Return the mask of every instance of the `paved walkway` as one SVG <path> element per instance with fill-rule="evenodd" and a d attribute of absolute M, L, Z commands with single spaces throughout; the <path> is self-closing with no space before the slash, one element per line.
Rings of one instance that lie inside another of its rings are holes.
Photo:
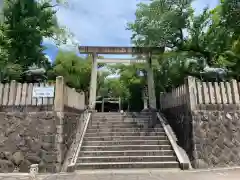
<path fill-rule="evenodd" d="M 236 168 L 234 169 L 223 169 L 219 170 L 199 171 L 179 171 L 175 170 L 170 172 L 171 171 L 148 170 L 128 170 L 122 171 L 124 170 L 118 171 L 84 171 L 66 174 L 65 173 L 55 174 L 45 174 L 39 175 L 35 178 L 30 178 L 27 174 L 23 175 L 15 174 L 0 174 L 0 180 L 34 180 L 32 179 L 41 180 L 240 180 L 240 168 Z"/>

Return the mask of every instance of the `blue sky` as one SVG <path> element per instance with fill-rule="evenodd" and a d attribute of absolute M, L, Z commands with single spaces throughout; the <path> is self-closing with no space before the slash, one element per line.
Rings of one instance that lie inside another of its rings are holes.
<path fill-rule="evenodd" d="M 90 46 L 128 46 L 131 44 L 130 40 L 131 32 L 126 30 L 126 26 L 127 22 L 134 21 L 135 17 L 136 4 L 142 1 L 140 0 L 68 0 L 69 4 L 68 8 L 61 7 L 57 13 L 57 16 L 60 24 L 67 27 L 75 36 L 75 41 L 81 45 Z M 197 13 L 201 12 L 204 7 L 208 5 L 211 9 L 216 6 L 219 0 L 196 0 L 193 4 L 194 9 L 195 7 Z M 51 41 L 47 40 L 43 42 L 47 49 L 45 52 L 53 61 L 58 51 L 58 49 Z M 70 44 L 60 47 L 67 50 L 71 49 L 76 50 L 76 48 Z"/>

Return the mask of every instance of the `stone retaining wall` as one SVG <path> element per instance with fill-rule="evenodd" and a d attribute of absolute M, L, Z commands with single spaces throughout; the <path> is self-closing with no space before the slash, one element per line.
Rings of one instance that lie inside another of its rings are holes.
<path fill-rule="evenodd" d="M 13 172 L 14 167 L 19 167 L 20 172 L 28 172 L 30 164 L 39 164 L 39 172 L 56 172 L 60 170 L 62 164 L 67 151 L 75 137 L 77 124 L 81 121 L 81 112 L 74 113 L 72 112 L 63 112 L 59 113 L 52 111 L 40 111 L 36 108 L 35 112 L 0 112 L 0 172 Z"/>
<path fill-rule="evenodd" d="M 56 144 L 56 148 L 57 148 L 59 153 L 58 156 L 58 162 L 57 171 L 60 172 L 63 163 L 67 154 L 67 151 L 70 149 L 71 145 L 76 137 L 76 131 L 79 124 L 83 122 L 82 113 L 84 112 L 79 112 L 74 113 L 73 109 L 72 112 L 68 112 L 60 113 L 64 116 L 60 117 L 57 115 L 58 120 L 57 129 L 57 137 L 58 139 Z M 62 117 L 62 121 L 61 119 Z"/>
<path fill-rule="evenodd" d="M 226 105 L 222 106 L 216 105 L 206 105 L 208 106 L 200 105 L 202 106 L 197 106 L 195 110 L 190 113 L 187 107 L 181 106 L 168 109 L 164 110 L 165 115 L 176 134 L 180 146 L 185 149 L 192 163 L 193 167 L 198 168 L 224 167 L 231 166 L 236 166 L 240 165 L 240 111 L 236 105 Z"/>
<path fill-rule="evenodd" d="M 0 166 L 0 172 L 12 172 L 14 167 L 19 166 L 21 172 L 29 172 L 29 165 L 34 164 L 39 164 L 40 171 L 44 172 L 49 171 L 48 168 L 52 168 L 53 164 L 56 160 L 57 151 L 54 149 L 56 129 L 56 124 L 53 112 L 43 112 L 21 113 L 6 113 L 0 112 L 0 151 L 1 155 Z"/>
<path fill-rule="evenodd" d="M 201 108 L 200 110 L 195 110 L 193 113 L 193 125 L 195 148 L 195 166 L 199 168 L 210 167 L 217 167 L 236 166 L 240 165 L 240 112 L 236 106 L 228 106 L 220 107 L 215 105 L 211 105 L 211 107 L 206 106 Z"/>

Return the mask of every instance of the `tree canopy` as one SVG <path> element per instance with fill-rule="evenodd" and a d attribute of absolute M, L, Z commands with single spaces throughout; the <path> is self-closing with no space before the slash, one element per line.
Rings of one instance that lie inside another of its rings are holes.
<path fill-rule="evenodd" d="M 21 80 L 22 78 L 23 72 L 27 70 L 30 66 L 35 65 L 39 67 L 48 68 L 50 67 L 50 63 L 43 53 L 44 47 L 42 46 L 43 38 L 52 38 L 57 39 L 64 42 L 65 34 L 63 29 L 59 25 L 56 16 L 56 11 L 54 7 L 58 6 L 60 2 L 58 0 L 55 5 L 49 0 L 43 0 L 39 1 L 33 0 L 4 0 L 2 9 L 1 13 L 0 28 L 0 57 L 1 77 L 1 81 L 8 81 L 14 79 Z"/>
<path fill-rule="evenodd" d="M 156 81 L 162 84 L 156 85 L 165 89 L 170 89 L 182 82 L 182 80 L 185 76 L 190 75 L 196 76 L 202 78 L 213 79 L 218 80 L 223 72 L 230 78 L 234 78 L 239 79 L 239 32 L 238 19 L 239 6 L 235 0 L 228 0 L 222 1 L 219 5 L 213 9 L 205 8 L 202 13 L 196 14 L 191 4 L 193 0 L 182 1 L 154 0 L 147 3 L 140 3 L 136 11 L 136 20 L 128 24 L 128 28 L 133 32 L 132 37 L 133 43 L 138 46 L 161 46 L 165 47 L 165 52 L 157 57 L 155 57 L 155 61 L 158 61 L 157 71 L 155 71 Z"/>

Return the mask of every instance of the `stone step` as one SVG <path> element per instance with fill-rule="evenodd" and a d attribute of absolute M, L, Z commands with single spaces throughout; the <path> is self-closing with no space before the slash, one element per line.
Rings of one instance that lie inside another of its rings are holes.
<path fill-rule="evenodd" d="M 164 134 L 165 135 L 153 136 L 100 136 L 102 137 L 98 136 L 92 136 L 86 137 L 85 135 L 84 140 L 85 141 L 104 141 L 121 140 L 168 140 L 167 136 Z"/>
<path fill-rule="evenodd" d="M 141 115 L 150 114 L 153 112 L 149 112 L 145 111 L 146 112 L 123 112 L 125 113 L 117 112 L 94 112 L 93 115 L 120 115 L 124 114 L 125 115 L 132 115 L 130 116 L 135 115 Z"/>
<path fill-rule="evenodd" d="M 96 112 L 92 114 L 98 115 L 103 114 L 121 114 L 121 112 Z"/>
<path fill-rule="evenodd" d="M 99 123 L 108 122 L 112 123 L 117 122 L 125 123 L 126 122 L 146 122 L 144 123 L 150 122 L 152 118 L 120 118 L 116 119 L 108 118 L 110 119 L 104 118 L 106 119 L 100 119 L 94 118 L 90 120 L 92 121 L 90 122 L 97 122 Z"/>
<path fill-rule="evenodd" d="M 128 119 L 126 120 L 131 119 L 140 119 L 147 120 L 153 117 L 151 116 L 93 116 L 91 117 L 95 120 L 107 120 L 105 119 L 110 120 L 117 120 Z"/>
<path fill-rule="evenodd" d="M 140 120 L 144 120 L 146 121 L 152 118 L 151 116 L 147 116 L 135 117 L 127 117 L 123 116 L 115 117 L 109 117 L 105 116 L 107 117 L 92 117 L 93 120 L 98 121 L 104 121 L 109 120 L 113 121 L 124 120 L 136 120 L 136 119 Z"/>
<path fill-rule="evenodd" d="M 125 140 L 118 140 L 114 141 L 84 141 L 83 144 L 85 146 L 103 146 L 120 145 L 170 145 L 170 142 L 167 140 L 131 140 L 133 141 Z"/>
<path fill-rule="evenodd" d="M 86 132 L 85 137 L 103 136 L 148 136 L 146 135 L 154 136 L 158 136 L 165 135 L 165 132 L 157 132 L 151 131 L 153 132 L 101 132 L 87 133 Z"/>
<path fill-rule="evenodd" d="M 93 125 L 89 124 L 88 128 L 91 129 L 96 129 L 100 128 L 101 129 L 106 128 L 110 127 L 108 128 L 113 128 L 111 127 L 116 128 L 133 128 L 137 127 L 135 128 L 141 127 L 136 124 L 130 123 L 132 124 L 128 124 L 122 123 L 124 124 L 109 124 L 105 125 L 107 124 L 103 124 Z"/>
<path fill-rule="evenodd" d="M 177 161 L 177 158 L 174 156 L 100 156 L 98 157 L 94 156 L 92 157 L 79 157 L 77 161 L 77 163 L 85 163 L 108 162 L 154 162 L 158 161 L 160 162 L 173 161 Z"/>
<path fill-rule="evenodd" d="M 120 114 L 129 115 L 135 115 L 148 114 L 152 112 L 122 112 L 124 113 L 118 112 L 96 112 L 92 114 L 97 115 L 113 115 L 111 114 L 116 115 Z"/>
<path fill-rule="evenodd" d="M 98 120 L 100 121 L 109 120 L 119 120 L 124 119 L 124 116 L 96 116 L 91 118 L 94 120 Z"/>
<path fill-rule="evenodd" d="M 100 112 L 102 113 L 93 113 L 93 116 L 130 116 L 128 117 L 137 116 L 144 116 L 153 114 L 151 113 L 114 113 L 104 112 L 106 113 Z"/>
<path fill-rule="evenodd" d="M 107 123 L 109 124 L 90 124 L 88 125 L 88 129 L 110 129 L 108 128 L 118 129 L 122 128 L 122 129 L 126 128 L 130 129 L 128 128 L 134 128 L 139 129 L 139 128 L 143 129 L 147 129 L 147 128 L 151 127 L 151 124 L 132 123 L 130 124 L 131 123 L 125 124 L 126 123 L 119 124 L 121 123 L 117 124 L 111 124 Z M 162 126 L 160 125 L 158 126 L 157 124 L 155 128 L 160 128 L 161 130 Z M 151 128 L 149 129 L 154 129 L 152 128 Z"/>
<path fill-rule="evenodd" d="M 101 128 L 88 128 L 86 132 L 87 133 L 105 132 L 142 132 L 140 131 L 148 132 L 154 132 L 152 131 L 159 132 L 165 132 L 163 128 L 157 128 L 153 129 L 149 128 L 126 128 L 110 127 L 105 127 Z"/>
<path fill-rule="evenodd" d="M 108 163 L 110 162 L 104 163 L 77 163 L 76 165 L 76 169 L 112 169 L 129 168 L 179 168 L 179 164 L 178 162 L 174 162 L 170 161 L 171 162 L 118 162 Z"/>
<path fill-rule="evenodd" d="M 147 122 L 139 121 L 123 121 L 125 122 L 121 121 L 123 122 L 119 121 L 111 122 L 112 121 L 107 121 L 103 122 L 93 121 L 94 122 L 89 122 L 90 125 L 95 126 L 135 126 L 141 124 L 141 125 L 143 124 L 147 124 L 145 125 L 151 124 L 151 121 L 145 121 Z"/>
<path fill-rule="evenodd" d="M 151 119 L 136 119 L 130 118 L 132 119 L 93 119 L 89 122 L 92 124 L 96 124 L 107 123 L 138 123 L 136 122 L 146 123 L 151 122 Z"/>
<path fill-rule="evenodd" d="M 103 123 L 93 122 L 89 122 L 89 127 L 112 127 L 110 126 L 115 127 L 139 127 L 141 124 L 141 126 L 145 125 L 143 126 L 149 126 L 147 125 L 152 123 L 148 122 L 137 122 L 131 121 L 133 122 L 107 122 Z M 159 124 L 157 124 L 157 127 L 163 127 Z"/>
<path fill-rule="evenodd" d="M 99 118 L 104 117 L 109 117 L 107 118 L 112 117 L 122 117 L 125 115 L 118 113 L 120 114 L 104 114 L 100 113 L 102 114 L 93 114 L 92 116 L 93 118 L 97 118 L 101 117 Z M 132 116 L 127 116 L 130 117 Z"/>
<path fill-rule="evenodd" d="M 106 150 L 111 151 L 130 150 L 172 150 L 172 149 L 171 145 L 114 145 L 110 146 L 82 146 L 82 151 L 102 151 Z"/>
<path fill-rule="evenodd" d="M 173 150 L 127 150 L 125 151 L 80 151 L 80 153 L 79 157 L 90 156 L 166 156 L 175 156 L 175 154 Z"/>
<path fill-rule="evenodd" d="M 89 121 L 89 125 L 96 126 L 104 126 L 109 125 L 107 126 L 111 125 L 112 127 L 112 125 L 117 126 L 124 125 L 133 126 L 137 124 L 136 122 L 118 122 L 120 121 L 113 122 L 109 121 L 103 122 L 94 121 L 94 120 L 90 122 Z"/>

